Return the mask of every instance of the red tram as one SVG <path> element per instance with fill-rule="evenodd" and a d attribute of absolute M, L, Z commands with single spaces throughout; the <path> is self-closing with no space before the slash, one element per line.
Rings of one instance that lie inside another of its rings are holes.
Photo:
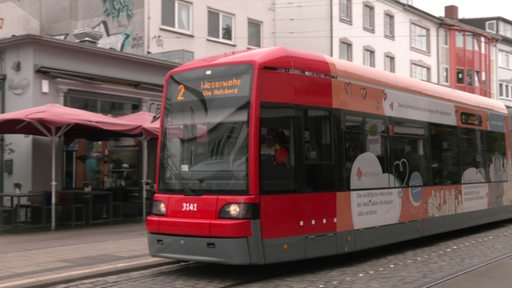
<path fill-rule="evenodd" d="M 509 120 L 505 106 L 497 101 L 320 55 L 279 47 L 233 53 L 190 62 L 175 69 L 167 75 L 163 100 L 157 176 L 157 187 L 152 212 L 147 218 L 148 243 L 151 256 L 187 260 L 233 264 L 262 264 L 303 259 L 345 253 L 509 218 L 512 214 Z"/>

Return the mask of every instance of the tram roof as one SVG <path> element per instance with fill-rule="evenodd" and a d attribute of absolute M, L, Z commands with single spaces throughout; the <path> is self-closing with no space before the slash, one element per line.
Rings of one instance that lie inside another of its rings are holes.
<path fill-rule="evenodd" d="M 454 103 L 486 109 L 505 114 L 507 113 L 506 106 L 500 101 L 482 96 L 407 77 L 370 67 L 314 53 L 283 47 L 271 47 L 232 52 L 196 60 L 182 65 L 173 71 L 186 70 L 198 67 L 245 63 L 250 63 L 257 68 L 280 68 L 314 73 L 340 79 L 348 79 L 371 85 L 384 87 L 418 95 L 422 95 Z"/>

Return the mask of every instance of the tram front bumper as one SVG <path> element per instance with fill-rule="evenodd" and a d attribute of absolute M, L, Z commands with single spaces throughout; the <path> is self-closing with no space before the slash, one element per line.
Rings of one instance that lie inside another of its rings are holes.
<path fill-rule="evenodd" d="M 249 249 L 248 238 L 221 238 L 199 237 L 191 237 L 175 235 L 169 235 L 149 233 L 148 240 L 149 254 L 154 257 L 191 261 L 241 265 L 252 264 Z"/>

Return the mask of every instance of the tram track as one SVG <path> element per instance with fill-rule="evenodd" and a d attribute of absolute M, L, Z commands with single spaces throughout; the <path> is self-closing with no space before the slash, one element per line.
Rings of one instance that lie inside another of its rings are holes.
<path fill-rule="evenodd" d="M 252 285 L 270 280 L 295 274 L 299 275 L 307 270 L 308 263 L 315 262 L 315 259 L 308 261 L 304 261 L 292 262 L 285 265 L 280 264 L 236 266 L 217 264 L 192 262 L 182 263 L 178 266 L 174 265 L 168 269 L 162 269 L 157 273 L 152 275 L 152 277 L 168 277 L 171 272 L 174 277 L 182 280 L 185 286 L 187 281 L 191 286 L 198 285 L 220 288 L 243 287 L 247 285 Z M 318 260 L 321 262 L 324 260 Z"/>
<path fill-rule="evenodd" d="M 512 251 L 509 244 L 512 238 L 512 224 L 511 220 L 403 243 L 336 256 L 276 264 L 239 266 L 192 262 L 176 262 L 137 271 L 60 285 L 56 287 L 83 287 L 88 284 L 92 287 L 149 287 L 206 287 L 223 288 L 240 287 L 248 288 L 271 287 L 302 287 L 323 288 L 334 287 L 338 288 L 359 287 L 420 287 L 424 288 L 469 287 L 467 286 L 453 286 L 453 283 L 461 283 L 472 277 L 488 278 L 487 274 L 497 270 L 502 271 L 512 265 Z M 510 279 L 506 271 L 504 275 L 495 276 L 496 279 Z M 490 285 L 480 287 L 496 287 Z"/>
<path fill-rule="evenodd" d="M 474 272 L 488 267 L 492 265 L 500 262 L 508 258 L 512 257 L 512 251 L 501 256 L 493 258 L 478 265 L 464 269 L 455 273 L 450 274 L 436 281 L 423 286 L 421 287 L 424 288 L 428 288 L 435 287 L 439 285 L 462 276 L 467 275 Z"/>

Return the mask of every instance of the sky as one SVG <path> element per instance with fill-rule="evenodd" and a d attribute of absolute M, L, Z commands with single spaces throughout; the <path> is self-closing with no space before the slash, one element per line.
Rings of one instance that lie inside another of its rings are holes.
<path fill-rule="evenodd" d="M 454 5 L 458 7 L 459 18 L 478 18 L 499 16 L 512 21 L 512 1 L 504 0 L 486 0 L 482 1 L 476 0 L 411 0 L 412 5 L 435 16 L 444 16 L 444 6 Z"/>

